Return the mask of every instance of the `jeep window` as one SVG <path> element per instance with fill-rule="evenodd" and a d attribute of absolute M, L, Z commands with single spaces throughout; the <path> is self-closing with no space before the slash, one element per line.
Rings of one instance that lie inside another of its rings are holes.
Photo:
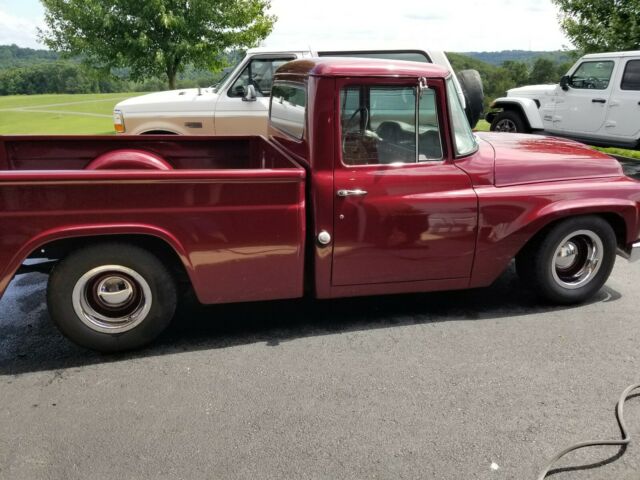
<path fill-rule="evenodd" d="M 457 157 L 467 156 L 477 150 L 478 146 L 475 137 L 470 126 L 464 110 L 460 102 L 460 98 L 456 90 L 451 75 L 447 80 L 447 94 L 454 140 L 454 145 Z"/>
<path fill-rule="evenodd" d="M 431 59 L 423 52 L 417 51 L 353 51 L 349 52 L 341 51 L 318 52 L 319 57 L 347 57 L 368 58 L 394 60 L 413 61 L 423 63 L 432 63 Z"/>
<path fill-rule="evenodd" d="M 423 93 L 418 105 L 418 115 L 416 115 L 416 87 L 400 86 L 371 86 L 357 85 L 343 88 L 340 93 L 340 111 L 342 150 L 342 160 L 345 165 L 409 164 L 421 161 L 442 160 L 442 150 L 434 90 L 428 90 Z"/>
<path fill-rule="evenodd" d="M 271 95 L 271 91 L 274 74 L 278 67 L 296 58 L 292 57 L 270 58 L 256 58 L 252 59 L 239 76 L 228 91 L 228 97 L 245 97 L 248 85 L 254 85 L 257 97 L 267 97 Z"/>
<path fill-rule="evenodd" d="M 627 62 L 623 76 L 621 87 L 622 90 L 640 90 L 640 60 L 632 60 Z"/>
<path fill-rule="evenodd" d="M 604 90 L 608 88 L 613 70 L 614 66 L 614 61 L 588 61 L 581 64 L 572 75 L 569 82 L 570 86 L 575 89 L 589 89 Z"/>
<path fill-rule="evenodd" d="M 271 98 L 270 115 L 270 121 L 272 126 L 281 131 L 297 139 L 301 139 L 303 137 L 306 118 L 306 89 L 304 85 L 285 82 L 276 82 L 273 86 Z"/>

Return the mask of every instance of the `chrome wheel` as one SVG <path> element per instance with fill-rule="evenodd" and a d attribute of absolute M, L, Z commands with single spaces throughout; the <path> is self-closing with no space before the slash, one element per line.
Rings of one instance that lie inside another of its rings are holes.
<path fill-rule="evenodd" d="M 498 121 L 495 126 L 495 131 L 499 132 L 512 133 L 517 133 L 517 127 L 516 123 L 512 120 L 507 118 L 505 118 Z"/>
<path fill-rule="evenodd" d="M 117 334 L 131 330 L 145 320 L 151 308 L 153 298 L 149 284 L 140 274 L 129 268 L 117 265 L 105 265 L 93 269 L 84 274 L 76 283 L 73 290 L 72 297 L 73 308 L 80 319 L 84 324 L 93 330 L 104 333 Z"/>
<path fill-rule="evenodd" d="M 579 230 L 566 236 L 559 244 L 552 259 L 552 275 L 557 284 L 564 288 L 575 289 L 582 287 L 591 281 L 597 274 L 603 262 L 604 254 L 604 247 L 601 238 L 591 230 Z"/>

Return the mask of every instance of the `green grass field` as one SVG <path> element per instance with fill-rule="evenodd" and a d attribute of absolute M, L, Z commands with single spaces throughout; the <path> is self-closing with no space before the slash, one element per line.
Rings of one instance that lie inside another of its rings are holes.
<path fill-rule="evenodd" d="M 139 93 L 119 93 L 113 94 L 44 95 L 16 96 L 0 97 L 0 134 L 114 134 L 112 115 L 113 108 L 119 101 L 141 94 Z"/>

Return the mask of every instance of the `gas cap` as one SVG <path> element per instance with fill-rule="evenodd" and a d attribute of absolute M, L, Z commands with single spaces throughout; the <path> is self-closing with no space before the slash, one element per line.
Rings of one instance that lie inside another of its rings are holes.
<path fill-rule="evenodd" d="M 324 246 L 324 245 L 328 245 L 331 241 L 331 235 L 326 231 L 324 230 L 319 233 L 317 237 L 318 243 Z"/>

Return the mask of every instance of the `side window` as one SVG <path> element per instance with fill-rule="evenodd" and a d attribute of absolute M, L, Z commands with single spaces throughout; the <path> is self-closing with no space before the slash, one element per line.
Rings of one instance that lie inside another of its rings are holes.
<path fill-rule="evenodd" d="M 340 94 L 343 164 L 350 165 L 402 164 L 442 159 L 442 150 L 435 98 L 435 92 L 431 90 L 424 92 L 420 101 L 416 102 L 417 87 L 395 86 L 351 86 L 342 89 Z"/>
<path fill-rule="evenodd" d="M 292 56 L 287 58 L 256 58 L 250 61 L 228 91 L 228 96 L 233 97 L 243 97 L 245 96 L 248 85 L 254 85 L 257 97 L 269 97 L 271 93 L 274 73 L 280 66 L 294 59 Z"/>
<path fill-rule="evenodd" d="M 640 90 L 640 60 L 632 60 L 627 62 L 624 72 L 621 87 L 622 90 Z"/>
<path fill-rule="evenodd" d="M 569 83 L 572 88 L 577 89 L 589 89 L 604 90 L 608 88 L 614 66 L 614 61 L 590 61 L 582 63 L 572 75 Z"/>
<path fill-rule="evenodd" d="M 273 86 L 271 98 L 270 119 L 272 126 L 299 140 L 303 137 L 306 118 L 306 89 L 304 85 L 282 82 L 276 82 Z"/>

